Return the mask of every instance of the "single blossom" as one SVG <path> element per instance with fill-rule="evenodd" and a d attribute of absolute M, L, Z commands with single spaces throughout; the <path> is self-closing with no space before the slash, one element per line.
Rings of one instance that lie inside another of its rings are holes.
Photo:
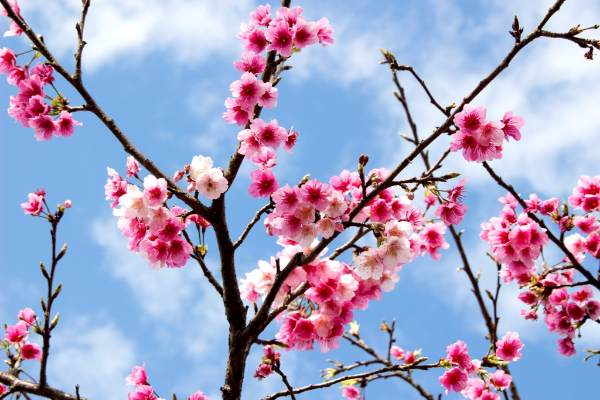
<path fill-rule="evenodd" d="M 34 343 L 26 343 L 22 346 L 21 351 L 21 356 L 25 359 L 29 360 L 30 359 L 34 359 L 38 361 L 40 361 L 42 356 L 42 354 L 38 345 Z"/>
<path fill-rule="evenodd" d="M 217 168 L 213 168 L 206 172 L 202 173 L 198 178 L 196 184 L 196 190 L 207 198 L 212 200 L 217 199 L 221 196 L 221 194 L 227 191 L 228 187 L 228 183 L 227 179 L 223 176 L 223 172 Z"/>
<path fill-rule="evenodd" d="M 20 204 L 24 210 L 25 214 L 30 214 L 34 216 L 39 216 L 42 211 L 43 211 L 44 207 L 44 197 L 33 193 L 30 193 L 28 196 L 29 202 Z"/>
<path fill-rule="evenodd" d="M 252 183 L 248 189 L 248 193 L 253 197 L 257 198 L 266 197 L 270 195 L 278 189 L 278 183 L 275 176 L 270 168 L 267 168 L 263 170 L 260 169 L 252 171 L 250 176 L 252 181 Z"/>
<path fill-rule="evenodd" d="M 515 361 L 523 356 L 519 351 L 524 347 L 523 343 L 519 339 L 518 333 L 514 332 L 508 332 L 502 339 L 496 342 L 496 347 L 497 349 L 496 353 L 499 358 L 505 361 Z"/>

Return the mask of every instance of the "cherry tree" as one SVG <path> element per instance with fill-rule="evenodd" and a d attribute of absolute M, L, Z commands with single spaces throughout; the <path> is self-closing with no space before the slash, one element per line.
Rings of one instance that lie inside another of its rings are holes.
<path fill-rule="evenodd" d="M 114 217 L 114 225 L 128 241 L 127 250 L 144 259 L 151 270 L 191 268 L 195 263 L 222 303 L 228 328 L 228 355 L 223 381 L 218 384 L 223 399 L 252 398 L 244 389 L 245 374 L 251 370 L 256 381 L 279 379 L 284 387 L 264 399 L 310 396 L 313 390 L 341 385 L 340 398 L 364 399 L 372 381 L 400 378 L 426 400 L 456 392 L 471 400 L 519 399 L 519 374 L 511 374 L 512 364 L 522 358 L 525 343 L 515 330 L 501 330 L 499 307 L 501 287 L 518 285 L 523 319 L 544 323 L 557 342 L 556 351 L 563 356 L 592 359 L 600 350 L 578 347 L 582 327 L 600 323 L 600 270 L 595 270 L 600 254 L 600 176 L 581 175 L 568 198 L 541 199 L 532 190 L 507 183 L 493 168 L 528 132 L 527 116 L 511 109 L 494 116 L 476 98 L 510 65 L 519 69 L 517 54 L 542 38 L 573 42 L 584 56 L 571 62 L 592 62 L 600 41 L 586 35 L 600 26 L 581 27 L 575 23 L 559 33 L 544 28 L 567 0 L 557 0 L 533 29 L 526 31 L 515 15 L 509 33 L 515 41 L 500 63 L 468 93 L 455 94 L 463 100 L 447 105 L 436 100 L 435 87 L 427 85 L 417 70 L 382 48 L 381 74 L 389 74 L 393 92 L 411 132 L 400 136 L 408 147 L 391 170 L 372 163 L 368 154 L 351 154 L 358 166 L 320 181 L 309 174 L 295 182 L 283 182 L 276 167 L 302 144 L 302 133 L 276 120 L 281 81 L 294 72 L 290 63 L 301 57 L 314 57 L 336 45 L 335 27 L 325 16 L 311 21 L 302 7 L 283 0 L 280 6 L 262 5 L 252 11 L 237 36 L 243 49 L 233 67 L 240 75 L 229 87 L 230 97 L 223 98 L 222 125 L 238 126 L 237 143 L 227 164 L 218 165 L 207 151 L 177 162 L 178 169 L 167 171 L 142 153 L 84 84 L 86 17 L 93 12 L 92 0 L 82 0 L 80 18 L 75 27 L 77 45 L 72 72 L 56 56 L 14 0 L 0 0 L 8 29 L 5 36 L 26 36 L 32 47 L 19 49 L 20 44 L 0 49 L 0 72 L 7 77 L 10 106 L 8 112 L 37 142 L 57 141 L 84 133 L 79 115 L 92 114 L 128 153 L 120 165 L 108 166 L 104 194 Z M 483 319 L 487 348 L 460 341 L 448 341 L 445 353 L 435 354 L 398 347 L 395 318 L 379 326 L 384 333 L 383 345 L 368 343 L 356 322 L 372 302 L 386 301 L 385 294 L 394 290 L 406 265 L 421 263 L 424 257 L 442 263 L 451 251 L 458 251 L 461 263 L 456 273 L 464 275 Z M 0 398 L 38 396 L 53 399 L 85 399 L 85 388 L 73 383 L 73 392 L 56 388 L 48 378 L 52 332 L 61 326 L 54 302 L 62 291 L 60 262 L 68 253 L 57 228 L 80 205 L 67 199 L 54 208 L 48 204 L 63 195 L 38 188 L 21 205 L 23 212 L 50 222 L 51 259 L 39 265 L 48 290 L 38 309 L 28 304 L 5 325 L 3 345 L 8 370 L 0 371 Z M 489 244 L 488 257 L 496 283 L 487 289 L 480 283 L 481 270 L 472 261 L 472 251 L 463 242 L 463 231 L 457 227 L 476 205 L 467 205 L 469 176 L 443 167 L 451 156 L 477 165 L 506 193 L 481 225 L 478 236 Z M 286 372 L 286 353 L 309 351 L 327 353 L 335 359 L 344 345 L 357 348 L 365 358 L 350 364 L 334 360 L 321 371 L 322 380 L 305 386 L 294 384 L 297 377 Z M 425 137 L 419 132 L 402 83 L 405 79 L 415 82 L 444 121 Z M 122 384 L 132 385 L 129 400 L 159 399 L 163 391 L 150 380 L 152 365 L 134 365 Z M 239 251 L 261 230 L 260 241 L 276 242 L 281 249 L 246 274 L 240 267 Z M 240 175 L 247 173 L 251 182 L 245 189 L 247 197 L 265 201 L 240 232 L 233 232 L 233 209 L 248 200 L 230 194 L 231 187 L 243 185 Z M 439 385 L 432 386 L 419 381 L 412 372 L 424 371 L 437 377 Z M 210 388 L 198 387 L 195 393 L 178 394 L 192 400 L 204 400 Z M 253 346 L 262 347 L 262 359 L 248 357 Z M 40 366 L 25 365 L 25 360 L 35 360 Z M 59 171 L 68 180 L 70 171 Z"/>

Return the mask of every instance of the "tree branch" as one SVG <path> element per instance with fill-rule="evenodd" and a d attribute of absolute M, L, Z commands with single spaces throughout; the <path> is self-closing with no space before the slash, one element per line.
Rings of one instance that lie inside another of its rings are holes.
<path fill-rule="evenodd" d="M 11 387 L 12 391 L 32 394 L 54 400 L 88 400 L 83 397 L 77 397 L 72 395 L 45 385 L 43 386 L 39 383 L 36 384 L 21 380 L 14 376 L 4 372 L 0 371 L 0 382 Z"/>
<path fill-rule="evenodd" d="M 246 227 L 241 235 L 238 239 L 233 245 L 233 248 L 236 249 L 240 246 L 247 236 L 253 227 L 260 219 L 262 214 L 273 208 L 275 204 L 272 200 L 258 211 L 256 213 L 254 217 L 250 223 Z"/>
<path fill-rule="evenodd" d="M 90 6 L 91 0 L 82 0 L 82 11 L 80 21 L 76 24 L 76 28 L 78 36 L 78 46 L 77 51 L 75 55 L 75 72 L 73 78 L 77 81 L 81 82 L 81 62 L 83 49 L 86 43 L 83 39 L 83 33 L 85 24 L 85 20 Z"/>

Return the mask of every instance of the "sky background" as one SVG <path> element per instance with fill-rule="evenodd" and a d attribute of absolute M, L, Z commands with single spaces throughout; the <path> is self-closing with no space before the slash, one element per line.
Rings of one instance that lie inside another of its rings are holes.
<path fill-rule="evenodd" d="M 183 400 L 199 389 L 212 398 L 219 398 L 226 362 L 227 326 L 218 297 L 193 261 L 180 270 L 151 271 L 141 257 L 130 253 L 104 194 L 107 165 L 124 175 L 126 155 L 112 135 L 91 115 L 75 114 L 82 123 L 70 139 L 56 138 L 49 142 L 36 142 L 32 130 L 23 128 L 2 111 L 0 158 L 3 193 L 0 197 L 0 321 L 13 325 L 19 310 L 29 306 L 41 314 L 39 299 L 46 289 L 38 262 L 50 263 L 50 240 L 47 221 L 23 215 L 20 205 L 36 187 L 44 186 L 51 207 L 69 198 L 74 203 L 59 226 L 58 243 L 69 242 L 68 253 L 58 266 L 57 278 L 64 286 L 54 308 L 62 317 L 53 335 L 49 384 L 72 393 L 79 383 L 82 395 L 93 399 L 124 399 L 130 389 L 123 378 L 144 361 L 152 385 L 163 398 L 174 392 Z M 401 1 L 296 1 L 310 22 L 328 17 L 336 43 L 327 47 L 313 46 L 293 56 L 279 86 L 278 107 L 261 115 L 301 134 L 291 156 L 279 151 L 275 173 L 281 185 L 297 183 L 306 173 L 324 182 L 344 169 L 355 170 L 360 153 L 369 154 L 369 167 L 394 168 L 413 148 L 397 134 L 410 132 L 403 110 L 394 96 L 390 70 L 381 64 L 380 46 L 393 52 L 399 63 L 413 65 L 442 106 L 460 102 L 509 52 L 514 42 L 508 31 L 516 13 L 527 34 L 536 26 L 553 2 L 506 0 L 405 0 Z M 260 3 L 253 1 L 138 1 L 94 0 L 86 23 L 82 78 L 90 93 L 136 146 L 169 175 L 198 155 L 210 156 L 217 166 L 225 167 L 236 146 L 237 125 L 227 125 L 222 118 L 230 84 L 241 76 L 232 64 L 243 52 L 236 36 L 239 26 Z M 525 197 L 535 192 L 542 198 L 568 198 L 580 175 L 598 176 L 600 61 L 585 61 L 582 50 L 571 42 L 541 38 L 525 48 L 502 74 L 473 102 L 488 109 L 488 118 L 499 120 L 508 109 L 526 118 L 522 141 L 506 143 L 502 159 L 491 165 Z M 446 346 L 462 339 L 475 359 L 487 353 L 486 330 L 465 273 L 454 273 L 461 264 L 449 234 L 451 246 L 437 263 L 425 256 L 405 266 L 395 290 L 354 315 L 368 344 L 383 352 L 387 345 L 387 335 L 377 329 L 383 319 L 397 319 L 397 345 L 407 350 L 420 349 L 433 363 L 446 355 Z M 600 349 L 600 328 L 587 325 L 576 342 L 577 354 L 567 360 L 556 351 L 558 335 L 548 333 L 544 322 L 523 321 L 514 283 L 501 289 L 499 335 L 516 330 L 524 341 L 523 358 L 510 366 L 522 398 L 583 399 L 596 397 L 600 369 L 592 362 L 583 362 L 584 348 Z M 479 239 L 480 223 L 498 215 L 503 205 L 496 200 L 506 192 L 496 187 L 482 167 L 453 153 L 444 164 L 443 173 L 460 172 L 467 182 L 469 212 L 460 227 L 472 267 L 482 271 L 481 286 L 493 289 L 496 268 L 485 256 L 488 244 Z M 22 15 L 64 65 L 72 70 L 80 5 L 78 0 L 21 0 Z M 328 367 L 327 358 L 347 363 L 368 358 L 343 342 L 338 352 L 284 352 L 281 365 L 294 387 L 320 381 L 318 370 Z M 246 193 L 253 164 L 245 162 L 227 198 L 231 237 L 237 237 L 266 199 L 252 199 Z M 577 24 L 586 27 L 600 23 L 600 3 L 592 0 L 569 0 L 545 28 L 563 33 Z M 238 278 L 257 267 L 257 260 L 267 260 L 281 248 L 258 224 L 237 254 Z M 444 121 L 410 75 L 399 74 L 422 138 Z M 249 356 L 243 399 L 259 399 L 284 387 L 275 375 L 259 382 L 251 377 L 263 354 L 257 345 Z M 370 399 L 393 395 L 416 400 L 420 395 L 404 382 L 388 380 L 370 384 L 367 393 Z M 436 371 L 414 373 L 414 378 L 434 395 L 442 391 Z M 26 38 L 0 38 L 0 45 L 21 53 L 30 47 Z M 297 397 L 307 399 L 341 398 L 338 386 Z M 83 103 L 60 77 L 55 84 L 75 107 Z M 218 256 L 210 230 L 207 265 L 217 274 Z M 450 139 L 443 137 L 430 148 L 433 161 L 447 148 Z M 16 88 L 1 84 L 0 97 L 7 108 Z M 401 177 L 409 178 L 423 171 L 419 158 Z M 25 361 L 25 369 L 36 374 L 37 361 Z M 263 336 L 271 339 L 279 326 L 274 325 Z M 558 261 L 558 253 L 549 252 L 549 264 Z M 9 27 L 7 18 L 0 19 L 0 31 Z M 598 260 L 585 260 L 593 270 Z M 593 30 L 586 37 L 600 37 Z"/>

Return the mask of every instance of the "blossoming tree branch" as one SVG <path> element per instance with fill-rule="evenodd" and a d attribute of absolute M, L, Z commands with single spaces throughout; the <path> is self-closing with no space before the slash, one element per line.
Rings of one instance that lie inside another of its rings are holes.
<path fill-rule="evenodd" d="M 181 170 L 166 172 L 141 153 L 94 99 L 83 83 L 84 28 L 92 0 L 83 0 L 80 20 L 76 26 L 78 43 L 73 73 L 64 67 L 21 13 L 17 0 L 0 0 L 10 36 L 25 35 L 31 42 L 31 50 L 0 48 L 0 71 L 14 87 L 8 114 L 33 132 L 35 140 L 42 142 L 75 134 L 83 129 L 73 116 L 80 111 L 94 114 L 130 155 L 122 167 L 109 168 L 105 192 L 115 217 L 115 225 L 129 241 L 128 250 L 147 260 L 150 269 L 179 268 L 196 263 L 222 300 L 229 329 L 228 360 L 221 389 L 222 399 L 241 399 L 245 370 L 251 367 L 255 379 L 281 379 L 286 388 L 265 398 L 270 400 L 342 384 L 341 396 L 354 400 L 364 397 L 370 382 L 391 378 L 402 379 L 426 399 L 434 400 L 440 390 L 459 392 L 471 400 L 520 399 L 517 384 L 519 377 L 510 374 L 509 364 L 521 358 L 524 344 L 516 331 L 499 332 L 497 305 L 501 286 L 517 281 L 525 319 L 537 320 L 541 315 L 551 334 L 557 335 L 557 352 L 567 357 L 577 354 L 577 333 L 584 324 L 600 323 L 600 272 L 583 263 L 586 257 L 600 259 L 600 177 L 582 176 L 569 199 L 540 199 L 534 192 L 523 197 L 491 167 L 526 134 L 525 117 L 509 109 L 502 115 L 488 115 L 485 107 L 477 104 L 476 97 L 508 67 L 522 49 L 540 38 L 566 39 L 581 47 L 585 57 L 591 61 L 600 41 L 582 37 L 587 28 L 574 27 L 563 33 L 546 31 L 544 27 L 566 0 L 556 0 L 536 27 L 526 36 L 516 15 L 510 33 L 515 41 L 502 62 L 457 104 L 441 105 L 413 67 L 400 64 L 392 53 L 382 49 L 383 63 L 390 68 L 396 97 L 413 133 L 403 138 L 415 147 L 391 170 L 371 166 L 367 155 L 355 155 L 359 165 L 355 171 L 344 170 L 324 183 L 308 175 L 299 182 L 280 183 L 276 176 L 276 159 L 292 153 L 300 133 L 280 125 L 276 118 L 261 118 L 262 112 L 278 106 L 278 84 L 290 71 L 290 60 L 323 51 L 335 45 L 334 32 L 327 18 L 309 22 L 303 15 L 304 9 L 285 0 L 278 9 L 263 4 L 250 13 L 250 21 L 241 25 L 240 39 L 244 52 L 233 65 L 241 77 L 230 85 L 231 97 L 224 99 L 223 123 L 239 125 L 238 142 L 228 165 L 216 166 L 208 153 L 181 161 Z M 448 344 L 446 354 L 425 354 L 396 347 L 395 321 L 381 325 L 388 351 L 382 355 L 362 338 L 355 320 L 371 301 L 382 300 L 382 292 L 392 292 L 404 265 L 426 256 L 438 261 L 449 247 L 456 247 L 488 333 L 489 348 L 475 348 L 462 341 Z M 39 264 L 48 289 L 39 309 L 24 307 L 7 328 L 2 345 L 8 369 L 0 372 L 0 398 L 36 395 L 52 399 L 85 399 L 85 387 L 75 386 L 71 394 L 54 388 L 47 377 L 52 331 L 58 326 L 59 316 L 52 307 L 61 290 L 58 263 L 67 253 L 67 246 L 59 247 L 58 225 L 75 205 L 66 200 L 53 210 L 46 199 L 58 196 L 40 188 L 21 205 L 25 213 L 44 219 L 51 225 L 52 261 Z M 480 164 L 508 194 L 499 199 L 498 215 L 483 223 L 480 238 L 490 243 L 489 255 L 498 271 L 496 287 L 482 290 L 457 228 L 467 211 L 464 199 L 468 182 L 453 171 L 443 171 L 443 162 L 450 155 Z M 363 352 L 366 360 L 347 365 L 336 361 L 322 372 L 323 381 L 299 388 L 286 370 L 284 351 L 335 351 L 344 343 Z M 240 234 L 230 232 L 225 200 L 244 162 L 254 165 L 247 194 L 266 201 Z M 404 72 L 416 80 L 445 121 L 424 139 L 419 136 L 400 77 Z M 265 229 L 264 241 L 275 240 L 283 248 L 268 261 L 258 261 L 258 268 L 240 277 L 235 255 L 253 229 Z M 153 365 L 136 365 L 123 382 L 133 386 L 129 400 L 151 400 L 161 398 L 146 373 Z M 218 244 L 219 275 L 207 261 L 206 235 L 214 235 Z M 440 387 L 425 387 L 410 374 L 414 370 L 430 370 L 439 377 Z M 450 148 L 432 159 L 428 148 L 434 141 L 450 136 Z M 405 169 L 419 157 L 424 169 L 419 176 L 408 176 Z M 563 258 L 546 261 L 542 254 L 549 245 L 559 249 Z M 66 99 L 59 87 L 72 86 L 81 99 Z M 39 360 L 39 372 L 22 369 L 22 360 Z M 261 360 L 248 359 L 251 346 L 264 346 Z M 280 327 L 274 338 L 262 336 L 271 323 Z M 192 400 L 208 399 L 199 387 L 197 393 L 180 395 Z M 41 335 L 43 348 L 29 341 L 29 335 Z M 371 236 L 377 245 L 360 246 L 360 239 Z M 423 197 L 423 209 L 413 204 L 416 195 Z M 599 350 L 588 350 L 590 357 L 600 354 Z"/>

